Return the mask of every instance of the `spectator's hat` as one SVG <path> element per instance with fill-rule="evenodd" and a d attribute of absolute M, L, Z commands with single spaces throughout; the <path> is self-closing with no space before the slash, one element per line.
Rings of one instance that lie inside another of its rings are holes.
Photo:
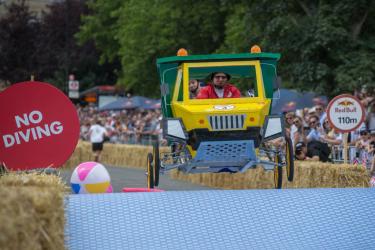
<path fill-rule="evenodd" d="M 301 142 L 298 142 L 296 145 L 296 150 L 299 149 L 301 149 L 306 146 L 305 143 Z"/>
<path fill-rule="evenodd" d="M 210 78 L 212 81 L 214 77 L 214 76 L 219 73 L 222 73 L 226 75 L 227 76 L 227 80 L 230 80 L 231 79 L 231 75 L 227 73 L 218 71 L 219 72 L 215 72 L 211 73 Z"/>
<path fill-rule="evenodd" d="M 315 107 L 313 107 L 309 109 L 308 113 L 311 114 L 316 112 L 316 111 Z"/>
<path fill-rule="evenodd" d="M 371 130 L 370 131 L 370 135 L 374 136 L 375 134 L 375 129 Z"/>
<path fill-rule="evenodd" d="M 298 142 L 296 145 L 295 154 L 298 155 L 303 151 L 303 147 L 306 147 L 305 143 L 301 142 Z"/>

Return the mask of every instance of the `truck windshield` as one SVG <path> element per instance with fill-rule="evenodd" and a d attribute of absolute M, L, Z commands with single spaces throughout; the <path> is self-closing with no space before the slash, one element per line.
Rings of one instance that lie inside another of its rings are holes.
<path fill-rule="evenodd" d="M 258 93 L 255 66 L 246 65 L 244 66 L 223 66 L 201 67 L 189 67 L 189 84 L 190 98 L 195 99 L 197 98 L 202 99 L 224 97 L 258 97 Z M 193 81 L 198 82 L 198 89 L 194 88 Z M 219 89 L 224 89 L 225 94 Z M 228 94 L 231 91 L 236 94 Z M 211 94 L 207 94 L 208 91 Z"/>

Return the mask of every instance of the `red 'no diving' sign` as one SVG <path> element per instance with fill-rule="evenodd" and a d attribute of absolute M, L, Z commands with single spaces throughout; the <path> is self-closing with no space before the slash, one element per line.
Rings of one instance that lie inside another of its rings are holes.
<path fill-rule="evenodd" d="M 59 167 L 70 157 L 74 150 L 79 137 L 79 120 L 75 107 L 67 97 L 59 90 L 48 83 L 36 82 L 24 82 L 15 84 L 0 93 L 0 118 L 1 122 L 0 131 L 0 162 L 5 163 L 6 167 L 12 170 L 22 170 L 49 167 Z"/>

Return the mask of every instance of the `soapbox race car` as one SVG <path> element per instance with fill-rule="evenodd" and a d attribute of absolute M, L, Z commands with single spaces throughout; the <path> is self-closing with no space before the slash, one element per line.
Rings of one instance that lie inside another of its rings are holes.
<path fill-rule="evenodd" d="M 185 49 L 180 49 L 176 56 L 157 59 L 157 66 L 160 79 L 161 95 L 163 137 L 168 140 L 171 150 L 167 153 L 159 153 L 159 143 L 153 144 L 153 153 L 147 154 L 147 184 L 150 189 L 159 185 L 159 175 L 176 168 L 186 173 L 199 173 L 244 172 L 248 169 L 261 165 L 267 170 L 273 170 L 275 188 L 282 188 L 282 167 L 286 167 L 287 180 L 292 182 L 294 174 L 294 164 L 293 149 L 291 139 L 286 136 L 284 126 L 284 117 L 280 115 L 270 115 L 274 92 L 279 89 L 280 81 L 277 76 L 276 67 L 280 54 L 268 53 L 262 53 L 259 47 L 255 45 L 251 49 L 250 53 L 234 54 L 189 55 Z M 236 87 L 240 92 L 240 97 L 232 98 L 195 98 L 190 95 L 189 88 L 189 81 L 194 80 L 198 81 L 201 90 L 212 82 L 212 76 L 214 72 L 222 72 L 227 76 L 231 85 Z"/>

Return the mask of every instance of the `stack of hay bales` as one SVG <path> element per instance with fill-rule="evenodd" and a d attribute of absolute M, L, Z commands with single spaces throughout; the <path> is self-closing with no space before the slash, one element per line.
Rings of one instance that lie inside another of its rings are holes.
<path fill-rule="evenodd" d="M 113 166 L 124 167 L 146 168 L 146 164 L 147 154 L 152 151 L 152 146 L 135 145 L 121 144 L 117 144 L 105 143 L 103 149 L 101 157 L 101 162 L 107 165 Z M 68 161 L 64 164 L 63 168 L 73 168 L 77 166 L 82 162 L 93 161 L 94 159 L 91 149 L 91 143 L 83 141 L 80 141 L 77 146 L 73 154 Z M 164 152 L 170 149 L 164 147 L 160 148 L 160 152 Z"/>
<path fill-rule="evenodd" d="M 286 179 L 285 167 L 284 169 L 283 188 L 304 188 L 327 187 L 369 187 L 369 177 L 366 170 L 362 167 L 358 166 L 339 164 L 334 164 L 318 162 L 295 161 L 295 177 L 293 182 L 288 182 Z M 273 171 L 266 171 L 260 166 L 255 169 L 251 169 L 243 173 L 239 173 L 231 174 L 227 173 L 209 174 L 190 174 L 188 175 L 178 171 L 171 171 L 172 178 L 189 181 L 198 184 L 214 187 L 228 189 L 274 188 Z M 146 159 L 147 153 L 152 152 L 152 146 L 115 144 L 105 143 L 101 161 L 105 164 L 113 166 L 126 167 L 146 168 Z M 93 160 L 91 149 L 91 143 L 80 141 L 74 153 L 64 166 L 68 168 L 73 168 L 83 162 Z M 161 153 L 170 151 L 167 146 L 159 149 Z"/>
<path fill-rule="evenodd" d="M 339 164 L 333 164 L 318 162 L 295 161 L 295 173 L 293 182 L 287 182 L 285 168 L 283 174 L 283 188 L 326 188 L 330 187 L 334 188 L 345 187 L 369 187 L 369 177 L 366 170 L 362 167 L 358 166 Z M 258 167 L 255 169 L 251 169 L 243 173 L 236 173 L 232 174 L 228 173 L 215 173 L 193 174 L 185 174 L 179 171 L 173 171 L 171 174 L 172 178 L 188 181 L 198 184 L 219 188 L 228 189 L 265 189 L 274 188 L 274 182 L 273 171 L 265 171 L 262 167 Z"/>
<path fill-rule="evenodd" d="M 73 153 L 69 159 L 67 160 L 63 166 L 63 167 L 68 168 L 74 168 L 80 164 L 80 163 L 89 161 L 93 160 L 93 158 L 91 149 L 91 145 L 89 142 L 79 141 Z"/>
<path fill-rule="evenodd" d="M 38 174 L 6 174 L 0 177 L 0 233 L 0 249 L 65 249 L 64 244 L 64 227 L 65 223 L 64 208 L 64 196 L 69 190 L 62 181 L 60 177 L 54 175 Z"/>

